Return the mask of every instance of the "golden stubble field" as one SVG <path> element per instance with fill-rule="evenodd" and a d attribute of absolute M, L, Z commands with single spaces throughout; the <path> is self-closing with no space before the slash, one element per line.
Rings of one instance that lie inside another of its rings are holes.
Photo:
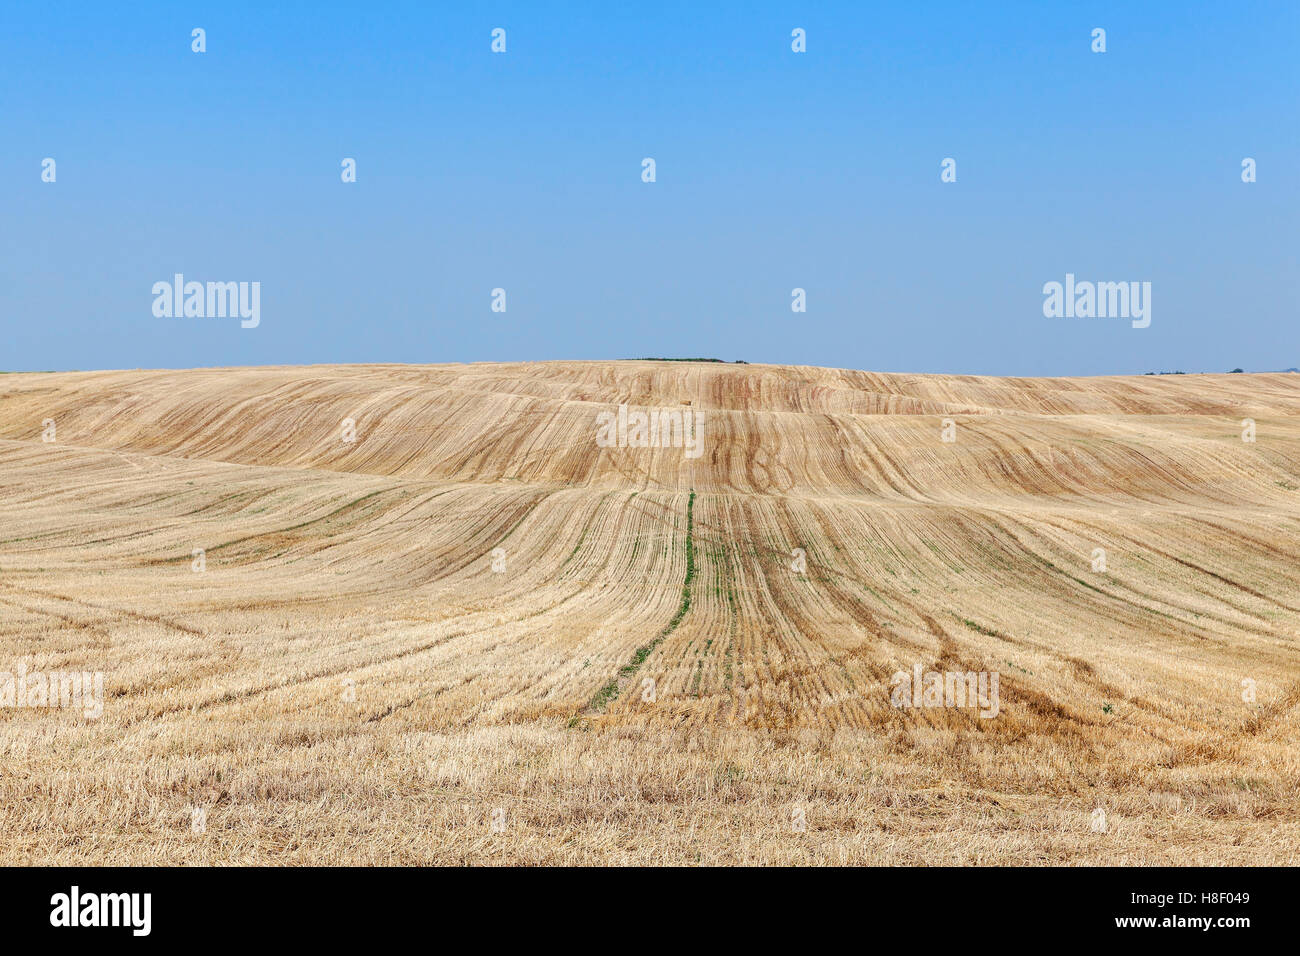
<path fill-rule="evenodd" d="M 884 374 L 799 367 L 653 362 L 558 362 L 453 366 L 339 366 L 0 375 L 0 673 L 103 672 L 102 716 L 42 705 L 0 707 L 0 863 L 354 863 L 1295 864 L 1300 839 L 1300 376 L 1279 374 L 1040 379 Z M 677 448 L 597 447 L 596 416 L 619 406 L 703 413 L 698 459 Z M 892 674 L 922 670 L 997 673 L 1000 701 L 995 718 L 968 707 L 891 707 Z"/>

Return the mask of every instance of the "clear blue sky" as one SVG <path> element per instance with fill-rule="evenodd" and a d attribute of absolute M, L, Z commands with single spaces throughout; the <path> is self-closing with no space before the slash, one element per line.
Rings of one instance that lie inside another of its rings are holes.
<path fill-rule="evenodd" d="M 700 356 L 898 371 L 1055 375 L 1300 366 L 1300 3 L 1274 2 L 655 3 L 299 3 L 266 10 L 261 3 L 4 3 L 0 20 L 0 369 L 32 370 L 391 361 L 410 362 Z M 1124 319 L 1045 319 L 1042 286 L 1070 272 L 1082 279 L 1152 282 L 1152 326 L 1137 331 Z M 179 271 L 189 279 L 261 282 L 261 326 L 244 330 L 235 319 L 155 319 L 151 286 Z M 340 182 L 341 158 L 357 159 L 358 183 Z M 808 313 L 790 312 L 791 288 L 807 289 Z M 490 53 L 491 29 L 507 29 L 507 54 Z M 956 158 L 958 182 L 940 183 L 942 158 Z M 1241 159 L 1257 159 L 1258 182 L 1241 183 Z M 207 30 L 207 53 L 191 53 L 191 28 Z M 806 29 L 808 53 L 790 52 L 792 28 Z M 508 312 L 490 312 L 492 288 L 506 288 Z M 1090 51 L 1092 28 L 1107 29 L 1107 53 Z M 640 181 L 644 156 L 657 159 L 657 183 Z M 57 160 L 57 182 L 41 183 L 42 158 Z"/>

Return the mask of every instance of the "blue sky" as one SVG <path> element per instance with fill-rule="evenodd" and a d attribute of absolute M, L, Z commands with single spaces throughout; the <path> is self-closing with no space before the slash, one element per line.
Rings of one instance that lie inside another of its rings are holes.
<path fill-rule="evenodd" d="M 6 4 L 0 11 L 0 368 L 14 370 L 700 356 L 897 371 L 1045 375 L 1276 369 L 1300 364 L 1300 66 L 1300 4 L 1286 3 L 641 3 L 504 3 L 244 4 Z M 154 317 L 152 285 L 179 272 L 193 280 L 261 282 L 261 325 L 243 330 L 237 319 Z M 1152 321 L 1044 318 L 1042 286 L 1069 273 L 1086 280 L 1152 282 Z M 492 28 L 507 29 L 507 53 L 490 52 Z M 357 183 L 340 182 L 342 158 L 357 159 Z M 944 157 L 957 159 L 957 183 L 939 182 Z M 191 28 L 206 29 L 207 53 L 191 53 Z M 806 288 L 807 313 L 791 313 L 792 288 Z M 657 182 L 641 182 L 641 158 L 656 158 Z M 807 53 L 790 51 L 792 28 L 807 30 Z M 1242 158 L 1256 159 L 1258 182 L 1241 182 Z M 1106 29 L 1107 53 L 1091 52 L 1092 28 Z M 41 182 L 42 158 L 57 160 L 57 182 Z M 495 287 L 506 289 L 507 312 L 490 311 Z"/>

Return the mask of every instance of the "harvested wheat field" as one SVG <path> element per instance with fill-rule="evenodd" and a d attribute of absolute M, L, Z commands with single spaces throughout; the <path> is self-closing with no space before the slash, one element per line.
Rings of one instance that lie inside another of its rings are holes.
<path fill-rule="evenodd" d="M 11 699 L 0 711 L 0 863 L 347 863 L 1295 864 L 1300 838 L 1300 376 L 1282 374 L 1036 379 L 884 374 L 802 367 L 633 361 L 435 366 L 339 366 L 0 375 L 0 670 L 103 672 L 102 715 Z M 697 448 L 599 446 L 597 415 L 622 405 L 694 416 Z M 915 672 L 997 674 L 997 707 L 894 705 L 892 683 Z"/>

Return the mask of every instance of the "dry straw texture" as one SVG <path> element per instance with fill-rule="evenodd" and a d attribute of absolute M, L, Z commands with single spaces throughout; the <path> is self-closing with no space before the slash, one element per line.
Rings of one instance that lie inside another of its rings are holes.
<path fill-rule="evenodd" d="M 0 669 L 85 669 L 107 675 L 103 717 L 68 710 L 0 709 L 0 863 L 1295 863 L 1300 842 L 1300 563 L 1300 375 L 1227 375 L 1029 380 L 659 362 L 327 367 L 0 375 Z M 596 448 L 594 414 L 618 405 L 686 408 L 705 412 L 701 458 L 673 449 Z M 914 666 L 1001 673 L 1001 713 L 890 707 L 889 675 Z M 1257 421 L 1258 441 L 1241 441 L 1242 418 Z M 941 419 L 954 419 L 956 442 L 940 442 Z M 356 420 L 356 442 L 339 439 L 342 419 Z M 806 550 L 807 573 L 792 570 L 791 549 Z M 192 549 L 205 548 L 206 571 L 191 570 Z M 193 807 L 206 809 L 206 830 L 191 828 Z M 43 420 L 56 422 L 57 441 L 41 441 Z M 1097 547 L 1106 550 L 1107 573 L 1091 568 Z"/>

